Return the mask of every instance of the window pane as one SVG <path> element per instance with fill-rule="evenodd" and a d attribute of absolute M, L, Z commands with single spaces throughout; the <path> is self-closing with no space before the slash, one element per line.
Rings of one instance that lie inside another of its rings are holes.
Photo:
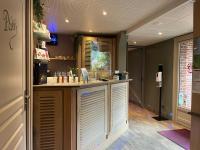
<path fill-rule="evenodd" d="M 185 41 L 179 43 L 179 79 L 179 85 L 178 102 L 178 106 L 187 109 L 191 110 L 191 102 L 192 84 L 192 67 L 193 49 L 193 39 Z"/>

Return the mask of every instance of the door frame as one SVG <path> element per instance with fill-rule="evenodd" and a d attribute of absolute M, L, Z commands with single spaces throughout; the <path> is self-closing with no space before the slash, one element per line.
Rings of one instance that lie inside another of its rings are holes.
<path fill-rule="evenodd" d="M 177 121 L 177 106 L 178 98 L 179 82 L 179 56 L 180 52 L 179 54 L 179 49 L 178 45 L 180 42 L 188 40 L 193 39 L 193 33 L 191 33 L 181 36 L 175 38 L 174 41 L 174 45 L 173 62 L 173 79 L 172 96 L 172 114 L 173 112 L 172 119 L 173 121 Z"/>
<path fill-rule="evenodd" d="M 25 59 L 26 79 L 25 101 L 26 109 L 26 149 L 28 150 L 32 150 L 33 148 L 33 85 L 33 69 L 32 71 L 33 65 L 33 50 L 32 52 L 33 46 L 33 31 L 32 27 L 33 15 L 33 0 L 26 0 L 25 3 L 25 44 L 25 51 L 26 49 L 25 55 L 26 61 Z"/>

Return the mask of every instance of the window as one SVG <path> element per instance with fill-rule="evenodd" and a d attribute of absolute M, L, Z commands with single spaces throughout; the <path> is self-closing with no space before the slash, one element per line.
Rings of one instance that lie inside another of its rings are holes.
<path fill-rule="evenodd" d="M 192 69 L 193 51 L 193 41 L 192 39 L 190 40 L 183 41 L 179 43 L 179 85 L 178 102 L 178 107 L 181 108 L 188 110 L 191 110 L 191 103 L 192 85 Z"/>

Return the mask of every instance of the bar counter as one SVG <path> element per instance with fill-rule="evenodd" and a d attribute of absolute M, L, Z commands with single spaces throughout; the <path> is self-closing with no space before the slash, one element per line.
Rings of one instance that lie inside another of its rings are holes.
<path fill-rule="evenodd" d="M 58 86 L 62 87 L 66 87 L 64 86 L 69 87 L 83 87 L 92 86 L 96 86 L 110 84 L 119 83 L 132 81 L 132 79 L 127 79 L 129 80 L 114 80 L 102 81 L 98 80 L 94 81 L 90 81 L 87 83 L 80 82 L 76 83 L 71 82 L 73 83 L 50 83 L 38 85 L 34 85 L 33 87 L 60 87 Z"/>
<path fill-rule="evenodd" d="M 34 113 L 34 149 L 45 149 L 68 150 L 101 150 L 107 147 L 123 133 L 128 129 L 128 102 L 129 80 L 111 80 L 107 81 L 96 81 L 85 83 L 74 83 L 52 84 L 34 85 L 34 103 L 33 107 Z"/>

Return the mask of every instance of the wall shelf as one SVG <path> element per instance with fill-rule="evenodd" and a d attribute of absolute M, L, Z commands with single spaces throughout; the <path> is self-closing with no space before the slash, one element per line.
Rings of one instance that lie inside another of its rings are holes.
<path fill-rule="evenodd" d="M 75 61 L 75 59 L 73 58 L 49 58 L 50 62 L 51 60 L 60 61 Z"/>
<path fill-rule="evenodd" d="M 50 35 L 47 31 L 47 33 L 39 32 L 35 32 L 37 31 L 33 32 L 34 38 L 35 36 L 38 40 L 47 41 L 45 42 L 50 42 L 51 40 Z"/>

